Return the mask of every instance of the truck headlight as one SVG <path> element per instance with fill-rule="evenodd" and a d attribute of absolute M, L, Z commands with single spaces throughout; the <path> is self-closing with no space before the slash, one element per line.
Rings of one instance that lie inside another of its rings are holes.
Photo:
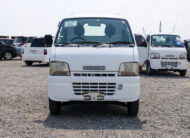
<path fill-rule="evenodd" d="M 138 76 L 139 74 L 139 67 L 138 63 L 129 63 L 125 62 L 127 63 L 122 63 L 120 66 L 118 74 L 118 76 Z"/>
<path fill-rule="evenodd" d="M 153 59 L 160 59 L 160 54 L 158 53 L 151 53 L 150 58 Z"/>
<path fill-rule="evenodd" d="M 50 75 L 53 76 L 70 76 L 70 72 L 69 65 L 67 63 L 63 62 L 50 62 Z"/>
<path fill-rule="evenodd" d="M 179 59 L 187 59 L 187 55 L 188 54 L 184 53 L 180 55 L 179 54 Z"/>

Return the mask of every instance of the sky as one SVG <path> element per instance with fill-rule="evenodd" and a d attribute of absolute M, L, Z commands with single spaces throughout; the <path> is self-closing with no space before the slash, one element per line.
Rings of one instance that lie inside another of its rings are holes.
<path fill-rule="evenodd" d="M 190 39 L 190 19 L 189 12 L 190 0 L 0 0 L 1 5 L 0 10 L 0 35 L 16 36 L 20 35 L 29 36 L 43 36 L 46 34 L 50 34 L 55 35 L 56 33 L 58 24 L 63 18 L 71 16 L 89 15 L 101 15 L 118 16 L 126 18 L 129 22 L 133 33 L 143 33 L 143 26 L 146 34 L 151 33 L 158 33 L 160 21 L 162 21 L 162 31 L 165 33 L 173 33 L 175 28 L 175 34 L 179 35 L 184 39 Z"/>

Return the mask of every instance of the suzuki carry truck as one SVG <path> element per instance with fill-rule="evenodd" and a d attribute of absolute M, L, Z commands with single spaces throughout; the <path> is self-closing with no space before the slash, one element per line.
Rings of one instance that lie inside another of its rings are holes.
<path fill-rule="evenodd" d="M 53 42 L 52 52 L 50 58 L 50 68 L 48 80 L 48 86 L 49 108 L 52 115 L 58 114 L 60 111 L 61 104 L 72 101 L 95 102 L 106 102 L 123 103 L 127 105 L 128 109 L 128 114 L 134 116 L 138 115 L 139 104 L 140 88 L 139 67 L 138 63 L 139 61 L 137 48 L 128 21 L 122 18 L 96 17 L 78 17 L 74 18 L 68 18 L 64 19 L 60 22 L 58 31 L 54 43 L 51 35 L 45 35 L 45 45 L 52 45 Z"/>
<path fill-rule="evenodd" d="M 141 58 L 142 63 L 146 65 L 147 74 L 151 74 L 155 71 L 171 71 L 180 72 L 178 73 L 182 76 L 185 76 L 187 71 L 187 53 L 182 41 L 179 35 L 169 34 L 150 34 L 152 35 L 148 35 L 147 40 L 148 46 L 142 47 L 138 46 L 139 54 Z"/>

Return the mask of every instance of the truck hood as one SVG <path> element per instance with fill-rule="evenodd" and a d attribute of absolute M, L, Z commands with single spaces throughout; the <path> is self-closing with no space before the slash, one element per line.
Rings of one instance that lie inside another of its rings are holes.
<path fill-rule="evenodd" d="M 84 47 L 71 47 L 73 48 L 67 47 L 56 47 L 54 53 L 54 61 L 59 61 L 68 63 L 71 71 L 84 71 L 83 68 L 85 66 L 104 66 L 105 68 L 104 72 L 105 71 L 118 71 L 119 69 L 120 64 L 124 62 L 134 62 L 134 48 L 128 47 L 123 47 L 101 48 L 103 47 L 99 48 L 89 47 L 88 48 Z M 96 71 L 98 70 L 94 70 L 92 71 Z"/>
<path fill-rule="evenodd" d="M 186 53 L 186 49 L 184 47 L 182 48 L 183 47 L 179 48 L 175 47 L 170 48 L 166 47 L 158 47 L 154 48 L 152 46 L 150 52 L 153 53 L 159 53 L 161 58 L 178 58 L 179 56 L 180 55 Z"/>

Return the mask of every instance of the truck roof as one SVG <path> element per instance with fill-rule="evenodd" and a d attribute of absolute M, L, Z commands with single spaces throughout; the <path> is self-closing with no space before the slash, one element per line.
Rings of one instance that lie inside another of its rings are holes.
<path fill-rule="evenodd" d="M 149 35 L 177 35 L 180 36 L 178 34 L 172 33 L 152 33 Z"/>
<path fill-rule="evenodd" d="M 81 18 L 109 18 L 114 19 L 112 18 L 117 19 L 122 19 L 126 20 L 126 18 L 118 15 L 81 15 L 77 16 L 71 15 L 72 16 L 68 16 L 64 18 L 63 19 L 63 20 L 66 19 Z"/>

